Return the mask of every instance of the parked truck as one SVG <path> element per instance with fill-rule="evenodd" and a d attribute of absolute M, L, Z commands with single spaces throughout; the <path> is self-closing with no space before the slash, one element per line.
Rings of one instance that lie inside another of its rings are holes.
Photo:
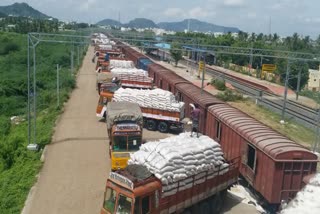
<path fill-rule="evenodd" d="M 130 156 L 130 153 L 134 152 L 138 150 L 142 142 L 143 123 L 143 119 L 142 114 L 140 108 L 137 104 L 126 102 L 108 102 L 106 112 L 106 118 L 107 128 L 109 139 L 109 153 L 111 161 L 112 170 L 116 170 L 125 168 L 127 166 L 127 162 Z"/>
<path fill-rule="evenodd" d="M 227 193 L 227 189 L 237 182 L 239 170 L 239 158 L 230 161 L 227 173 L 220 173 L 226 169 L 221 168 L 214 172 L 207 171 L 196 174 L 179 181 L 177 185 L 164 185 L 155 175 L 150 173 L 148 169 L 144 166 L 138 165 L 130 165 L 125 169 L 110 173 L 109 178 L 107 179 L 102 211 L 101 214 L 120 213 L 140 214 L 151 213 L 189 213 L 200 214 L 220 213 L 225 197 Z M 167 195 L 172 191 L 176 193 Z M 182 188 L 186 186 L 187 184 L 189 188 Z"/>
<path fill-rule="evenodd" d="M 127 101 L 131 102 L 136 103 L 140 106 L 144 119 L 145 127 L 149 130 L 153 131 L 158 130 L 164 134 L 170 130 L 182 131 L 184 126 L 182 122 L 184 118 L 184 103 L 177 101 L 172 93 L 161 89 L 148 90 L 126 89 L 121 88 L 114 93 L 113 101 Z"/>

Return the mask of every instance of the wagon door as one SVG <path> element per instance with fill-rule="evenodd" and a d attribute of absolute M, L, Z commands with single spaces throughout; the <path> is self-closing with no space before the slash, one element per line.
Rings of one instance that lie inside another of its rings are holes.
<path fill-rule="evenodd" d="M 241 169 L 242 173 L 241 173 L 247 180 L 251 185 L 253 185 L 255 177 L 255 173 L 257 158 L 257 152 L 256 148 L 247 142 L 245 143 L 243 143 L 242 150 L 242 165 Z"/>

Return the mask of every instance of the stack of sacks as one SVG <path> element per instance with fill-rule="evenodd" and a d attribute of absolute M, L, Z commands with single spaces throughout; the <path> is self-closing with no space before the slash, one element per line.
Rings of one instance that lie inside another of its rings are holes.
<path fill-rule="evenodd" d="M 132 61 L 120 60 L 110 60 L 110 69 L 119 68 L 125 68 L 130 69 L 128 68 L 133 68 L 135 67 L 133 62 Z"/>
<path fill-rule="evenodd" d="M 112 76 L 126 75 L 133 74 L 131 75 L 144 76 L 148 76 L 148 72 L 142 69 L 130 68 L 114 68 L 110 70 L 112 71 L 110 72 L 114 75 Z"/>
<path fill-rule="evenodd" d="M 181 112 L 181 111 L 184 106 L 184 102 L 180 102 L 176 101 L 174 96 L 171 92 L 160 89 L 149 90 L 131 89 L 128 88 L 126 89 L 121 88 L 115 92 L 113 100 L 117 102 L 122 101 L 126 101 L 136 103 L 141 107 L 148 108 L 157 109 L 175 112 Z"/>
<path fill-rule="evenodd" d="M 166 196 L 174 194 L 178 191 L 191 188 L 193 184 L 193 180 L 191 176 L 195 175 L 195 184 L 199 184 L 205 182 L 206 178 L 206 171 L 208 175 L 207 179 L 210 179 L 219 174 L 220 175 L 225 173 L 229 170 L 229 166 L 224 160 L 222 151 L 219 144 L 207 136 L 202 136 L 198 138 L 190 137 L 190 133 L 183 133 L 178 136 L 171 137 L 155 142 L 150 142 L 143 144 L 138 152 L 132 154 L 127 164 L 137 164 L 146 166 L 150 172 L 154 174 L 164 185 L 163 190 Z M 179 186 L 179 190 L 175 187 Z"/>

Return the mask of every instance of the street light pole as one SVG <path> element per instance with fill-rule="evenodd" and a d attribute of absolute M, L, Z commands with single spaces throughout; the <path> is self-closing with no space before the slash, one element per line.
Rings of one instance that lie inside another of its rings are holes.
<path fill-rule="evenodd" d="M 284 119 L 286 106 L 287 99 L 288 85 L 289 78 L 290 72 L 290 61 L 288 58 L 287 67 L 286 74 L 285 85 L 284 98 L 282 112 L 281 117 L 281 121 L 279 122 L 284 123 Z"/>
<path fill-rule="evenodd" d="M 205 71 L 205 61 L 206 53 L 205 53 L 203 54 L 202 55 L 203 61 L 202 76 L 201 92 L 201 94 L 203 94 L 204 86 Z"/>

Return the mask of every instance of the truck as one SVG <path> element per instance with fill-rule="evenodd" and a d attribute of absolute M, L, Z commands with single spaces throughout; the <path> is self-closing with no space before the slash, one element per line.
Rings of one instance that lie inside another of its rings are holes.
<path fill-rule="evenodd" d="M 122 85 L 122 87 L 134 88 L 143 89 L 152 89 L 153 87 L 153 78 L 148 77 L 148 73 L 145 71 L 141 69 L 131 68 L 112 68 L 111 71 L 113 77 L 117 77 L 121 81 Z"/>
<path fill-rule="evenodd" d="M 160 89 L 147 90 L 127 89 L 123 89 L 121 88 L 114 93 L 113 101 L 127 101 L 137 103 L 140 107 L 143 115 L 145 127 L 146 128 L 151 131 L 157 130 L 163 133 L 165 133 L 170 130 L 174 130 L 179 132 L 183 130 L 184 126 L 183 122 L 182 122 L 185 116 L 184 113 L 184 103 L 176 100 L 174 96 L 171 92 Z M 170 98 L 161 96 L 166 93 Z"/>
<path fill-rule="evenodd" d="M 109 138 L 109 153 L 111 161 L 111 169 L 114 170 L 122 169 L 126 167 L 130 154 L 138 150 L 142 142 L 143 123 L 143 119 L 142 114 L 140 108 L 137 104 L 126 102 L 108 102 L 106 112 L 106 116 L 107 130 Z"/>
<path fill-rule="evenodd" d="M 190 213 L 199 214 L 220 213 L 228 190 L 231 186 L 237 182 L 239 174 L 239 169 L 240 157 L 229 161 L 227 173 L 224 167 L 220 168 L 214 171 L 206 170 L 189 176 L 184 179 L 180 180 L 174 184 L 165 184 L 159 179 L 144 165 L 128 165 L 125 169 L 114 172 L 110 172 L 109 177 L 106 182 L 106 186 L 105 191 L 101 214 L 126 213 L 134 214 L 155 213 Z"/>

